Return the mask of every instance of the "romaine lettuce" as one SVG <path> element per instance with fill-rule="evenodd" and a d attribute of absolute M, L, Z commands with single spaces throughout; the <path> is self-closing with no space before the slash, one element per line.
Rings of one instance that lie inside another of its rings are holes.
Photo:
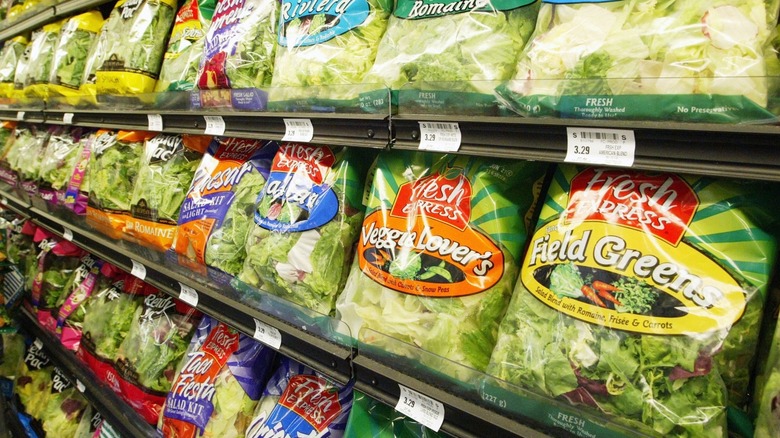
<path fill-rule="evenodd" d="M 78 89 L 84 77 L 84 71 L 88 53 L 95 40 L 103 22 L 102 16 L 99 11 L 90 11 L 71 18 L 63 26 L 59 40 L 54 50 L 49 80 L 51 84 L 63 86 L 72 89 Z"/>
<path fill-rule="evenodd" d="M 89 166 L 90 172 L 90 203 L 101 209 L 130 212 L 131 199 L 144 148 L 143 138 L 139 138 L 131 132 L 120 131 L 119 133 L 106 132 L 100 133 L 94 144 Z"/>

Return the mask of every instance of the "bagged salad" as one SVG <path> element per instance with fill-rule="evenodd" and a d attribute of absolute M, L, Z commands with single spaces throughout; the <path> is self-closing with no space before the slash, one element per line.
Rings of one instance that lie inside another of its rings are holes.
<path fill-rule="evenodd" d="M 200 316 L 198 311 L 162 292 L 154 292 L 144 297 L 143 304 L 135 310 L 129 331 L 118 350 L 116 365 L 121 397 L 150 424 L 157 424 L 166 395 L 170 390 L 177 367 L 184 356 Z"/>
<path fill-rule="evenodd" d="M 29 196 L 37 196 L 38 188 L 38 180 L 40 173 L 41 158 L 45 152 L 51 133 L 57 128 L 38 125 L 24 125 L 17 128 L 13 145 L 9 148 L 6 159 L 10 168 L 16 172 L 21 190 Z"/>
<path fill-rule="evenodd" d="M 165 437 L 187 438 L 202 437 L 228 438 L 233 437 L 243 437 L 248 426 L 272 368 L 275 355 L 274 350 L 206 315 L 200 322 L 166 400 L 159 428 Z"/>
<path fill-rule="evenodd" d="M 67 96 L 76 94 L 83 80 L 88 53 L 96 40 L 103 23 L 102 15 L 99 11 L 93 10 L 72 17 L 66 21 L 62 28 L 59 40 L 54 50 L 49 79 L 49 88 L 50 94 Z"/>
<path fill-rule="evenodd" d="M 242 268 L 246 254 L 245 244 L 248 232 L 252 224 L 255 201 L 266 183 L 274 156 L 278 148 L 276 142 L 237 138 L 215 137 L 202 159 L 180 211 L 175 246 L 175 251 L 186 258 L 214 267 L 236 276 Z"/>
<path fill-rule="evenodd" d="M 352 382 L 342 385 L 321 374 L 286 357 L 282 357 L 277 368 L 267 383 L 245 438 L 266 438 L 274 436 L 314 436 L 324 438 L 340 438 L 343 434 L 352 404 L 353 398 Z"/>
<path fill-rule="evenodd" d="M 267 183 L 258 197 L 254 211 L 254 220 L 247 237 L 247 256 L 238 279 L 250 285 L 263 288 L 277 295 L 324 314 L 328 314 L 333 310 L 338 293 L 343 289 L 363 217 L 362 194 L 366 170 L 371 157 L 359 149 L 353 149 L 293 143 L 286 143 L 281 146 L 273 161 Z"/>
<path fill-rule="evenodd" d="M 97 68 L 102 65 L 106 51 L 109 35 L 107 31 L 111 23 L 107 18 L 103 22 L 101 28 L 89 49 L 86 56 L 81 83 L 79 87 L 78 96 L 71 101 L 77 106 L 89 106 L 97 104 L 96 96 L 97 94 Z"/>
<path fill-rule="evenodd" d="M 32 285 L 31 302 L 41 326 L 55 333 L 57 324 L 57 313 L 59 306 L 70 291 L 77 276 L 76 270 L 85 251 L 68 241 L 60 239 L 42 228 L 38 228 L 35 233 L 34 240 L 39 249 L 38 256 L 37 271 Z"/>
<path fill-rule="evenodd" d="M 778 402 L 780 398 L 780 330 L 778 330 L 777 320 L 778 314 L 777 303 L 773 303 L 775 309 L 767 308 L 774 311 L 765 313 L 766 321 L 763 328 L 762 339 L 759 345 L 759 364 L 756 368 L 754 384 L 754 390 L 751 408 L 755 418 L 755 438 L 768 438 L 776 436 L 780 426 L 780 415 Z"/>
<path fill-rule="evenodd" d="M 513 78 L 518 56 L 533 31 L 539 3 L 535 0 L 464 2 L 459 0 L 439 1 L 400 0 L 396 3 L 386 31 L 379 46 L 374 64 L 366 78 L 365 83 L 385 84 L 394 90 L 400 90 L 405 105 L 414 102 L 426 110 L 473 113 L 476 107 L 490 113 L 497 109 L 493 90 L 499 82 Z M 402 90 L 403 86 L 411 82 L 411 90 Z"/>
<path fill-rule="evenodd" d="M 299 99 L 311 98 L 317 106 L 332 104 L 355 105 L 350 101 L 358 97 L 359 88 L 353 85 L 363 83 L 366 74 L 373 64 L 380 40 L 385 31 L 393 3 L 382 0 L 357 0 L 350 2 L 333 2 L 321 3 L 317 9 L 292 0 L 282 0 L 280 22 L 278 33 L 278 45 L 269 99 L 269 108 L 277 110 L 294 109 Z"/>
<path fill-rule="evenodd" d="M 96 375 L 100 381 L 107 382 L 116 393 L 121 393 L 116 377 L 115 364 L 120 346 L 127 336 L 133 323 L 136 311 L 142 307 L 144 298 L 154 292 L 153 287 L 107 263 L 103 263 L 99 284 L 85 304 L 85 313 L 82 328 L 82 335 L 77 355 Z"/>
<path fill-rule="evenodd" d="M 17 180 L 15 173 L 11 170 L 7 160 L 7 155 L 14 145 L 16 137 L 16 129 L 18 125 L 16 121 L 2 121 L 0 124 L 0 181 L 13 186 Z"/>
<path fill-rule="evenodd" d="M 24 77 L 24 92 L 27 96 L 36 97 L 44 99 L 48 97 L 48 89 L 53 57 L 60 35 L 61 30 L 65 20 L 55 22 L 45 25 L 40 29 L 34 32 L 30 44 L 29 62 L 26 75 Z"/>
<path fill-rule="evenodd" d="M 90 176 L 89 168 L 90 158 L 92 154 L 92 150 L 97 140 L 106 132 L 94 131 L 87 133 L 83 132 L 80 137 L 78 149 L 79 151 L 74 163 L 72 172 L 64 188 L 56 193 L 61 204 L 72 210 L 79 215 L 85 215 L 89 198 Z"/>
<path fill-rule="evenodd" d="M 159 134 L 145 141 L 144 152 L 130 201 L 130 209 L 132 218 L 128 218 L 123 238 L 138 242 L 161 251 L 169 250 L 174 240 L 179 212 L 205 148 L 209 143 L 210 137 L 199 136 Z"/>
<path fill-rule="evenodd" d="M 279 2 L 272 0 L 221 0 L 217 2 L 212 23 L 205 38 L 205 46 L 198 75 L 198 88 L 203 89 L 220 89 L 231 88 L 235 89 L 264 87 L 270 85 L 273 72 L 273 62 L 275 51 L 279 9 Z"/>
<path fill-rule="evenodd" d="M 28 44 L 28 37 L 24 35 L 19 35 L 5 41 L 3 47 L 0 51 L 0 97 L 11 97 L 14 87 L 14 82 L 17 65 L 23 54 Z"/>
<path fill-rule="evenodd" d="M 371 332 L 360 332 L 364 328 L 380 332 L 471 368 L 485 370 L 495 341 L 497 327 L 509 301 L 519 269 L 520 258 L 532 209 L 537 197 L 545 166 L 538 163 L 394 150 L 392 154 L 380 154 L 375 163 L 372 186 L 367 194 L 367 207 L 350 276 L 336 306 L 337 316 L 345 322 L 360 341 L 370 344 L 377 341 Z M 453 370 L 440 369 L 444 374 Z"/>
<path fill-rule="evenodd" d="M 52 372 L 52 387 L 48 396 L 46 405 L 41 415 L 41 419 L 45 433 L 49 436 L 73 437 L 77 430 L 88 405 L 87 401 L 72 382 L 62 371 L 59 367 L 53 367 Z"/>
<path fill-rule="evenodd" d="M 90 254 L 85 254 L 81 259 L 79 265 L 74 273 L 74 278 L 71 284 L 71 288 L 62 295 L 56 317 L 56 328 L 63 346 L 68 349 L 74 351 L 78 350 L 82 335 L 83 323 L 86 311 L 85 301 L 89 298 L 95 289 L 99 287 L 99 276 L 103 261 L 96 258 Z"/>
<path fill-rule="evenodd" d="M 638 432 L 668 436 L 726 436 L 726 408 L 741 408 L 745 406 L 769 276 L 773 272 L 777 244 L 773 232 L 776 213 L 771 210 L 772 189 L 766 185 L 691 176 L 559 165 L 525 258 L 513 299 L 499 330 L 499 337 L 487 373 L 539 394 L 567 401 Z"/>
<path fill-rule="evenodd" d="M 19 373 L 15 381 L 14 390 L 25 412 L 35 419 L 40 420 L 47 404 L 52 383 L 52 371 L 54 367 L 48 354 L 43 348 L 43 344 L 40 340 L 27 340 L 23 362 L 20 368 Z"/>
<path fill-rule="evenodd" d="M 159 74 L 166 46 L 176 11 L 176 2 L 172 0 L 118 0 L 101 32 L 105 34 L 102 44 L 98 42 L 101 53 L 97 55 L 100 62 L 96 72 L 96 90 L 98 94 L 135 94 L 152 92 Z"/>
<path fill-rule="evenodd" d="M 83 128 L 58 127 L 52 133 L 43 156 L 37 158 L 41 161 L 39 171 L 40 177 L 39 196 L 53 204 L 60 204 L 63 198 L 63 194 L 72 176 L 83 147 L 82 138 L 89 135 L 89 131 Z"/>
<path fill-rule="evenodd" d="M 31 42 L 27 45 L 22 53 L 21 58 L 17 61 L 16 68 L 14 72 L 14 89 L 10 96 L 17 102 L 23 102 L 25 84 L 29 71 L 30 57 L 32 49 L 32 39 Z"/>
<path fill-rule="evenodd" d="M 534 33 L 519 59 L 515 79 L 498 88 L 497 92 L 513 110 L 524 116 L 554 116 L 575 118 L 676 120 L 695 122 L 726 122 L 731 123 L 776 117 L 765 110 L 768 96 L 775 92 L 767 69 L 768 63 L 776 63 L 776 54 L 771 48 L 771 40 L 778 18 L 779 1 L 739 0 L 692 1 L 591 1 L 572 4 L 566 0 L 543 0 Z"/>
<path fill-rule="evenodd" d="M 187 0 L 180 8 L 176 16 L 172 31 L 164 57 L 159 76 L 154 89 L 155 92 L 175 91 L 188 91 L 194 89 L 197 79 L 199 65 L 203 52 L 205 36 L 211 22 L 217 0 Z"/>
<path fill-rule="evenodd" d="M 103 233 L 115 239 L 120 239 L 124 231 L 126 220 L 131 210 L 131 199 L 144 151 L 144 142 L 153 137 L 154 133 L 142 131 L 115 131 L 99 130 L 92 143 L 89 167 L 90 173 L 89 199 L 87 209 L 87 217 L 88 223 Z"/>

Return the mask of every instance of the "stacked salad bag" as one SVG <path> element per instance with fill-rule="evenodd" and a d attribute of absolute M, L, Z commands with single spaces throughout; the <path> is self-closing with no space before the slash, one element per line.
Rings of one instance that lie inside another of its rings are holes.
<path fill-rule="evenodd" d="M 570 402 L 599 416 L 598 422 L 583 421 L 578 434 L 602 431 L 604 417 L 635 432 L 671 436 L 726 436 L 726 407 L 735 413 L 747 403 L 747 394 L 769 278 L 775 267 L 776 239 L 766 230 L 774 230 L 777 214 L 770 210 L 774 193 L 768 185 L 692 176 L 559 165 L 524 261 L 513 298 L 499 329 L 499 337 L 487 371 L 494 376 L 537 394 Z"/>
<path fill-rule="evenodd" d="M 200 317 L 199 312 L 183 303 L 162 292 L 155 291 L 144 297 L 143 304 L 136 309 L 128 332 L 117 351 L 116 371 L 120 396 L 150 424 L 157 424 L 166 397 L 171 388 L 176 369 L 185 354 Z"/>
<path fill-rule="evenodd" d="M 70 209 L 75 213 L 79 215 L 85 215 L 89 199 L 89 181 L 90 179 L 89 164 L 94 144 L 100 145 L 100 142 L 97 141 L 106 131 L 92 131 L 88 134 L 80 132 L 79 146 L 77 148 L 79 152 L 76 158 L 73 166 L 73 170 L 64 188 L 57 193 L 59 203 Z"/>
<path fill-rule="evenodd" d="M 239 278 L 244 283 L 267 290 L 277 295 L 323 314 L 329 314 L 333 310 L 337 295 L 343 288 L 352 258 L 353 250 L 363 218 L 362 196 L 364 180 L 370 157 L 360 149 L 288 143 L 281 146 L 274 159 L 268 180 L 256 203 L 253 225 L 247 239 L 247 257 Z"/>
<path fill-rule="evenodd" d="M 325 376 L 284 356 L 264 389 L 250 426 L 246 433 L 246 438 L 265 438 L 274 436 L 340 438 L 343 434 L 352 404 L 353 395 L 352 382 L 343 385 L 333 381 Z"/>
<path fill-rule="evenodd" d="M 35 232 L 34 241 L 38 247 L 38 256 L 37 271 L 33 281 L 31 295 L 31 303 L 41 326 L 55 333 L 57 325 L 57 312 L 64 299 L 71 290 L 73 284 L 77 277 L 80 260 L 85 254 L 83 250 L 70 242 L 60 238 L 39 227 Z"/>
<path fill-rule="evenodd" d="M 101 32 L 103 41 L 98 43 L 100 52 L 97 56 L 100 63 L 96 71 L 96 89 L 98 94 L 130 94 L 149 93 L 153 91 L 157 80 L 176 11 L 176 2 L 172 0 L 120 0 L 115 5 Z"/>
<path fill-rule="evenodd" d="M 186 355 L 182 362 L 167 398 L 159 426 L 164 436 L 180 438 L 211 437 L 220 438 L 243 437 L 264 388 L 275 357 L 274 350 L 206 315 L 201 321 L 193 337 Z"/>
<path fill-rule="evenodd" d="M 131 201 L 135 184 L 144 154 L 145 141 L 155 136 L 154 133 L 142 131 L 115 131 L 99 130 L 91 145 L 89 198 L 87 210 L 87 220 L 90 225 L 113 239 L 119 239 L 124 235 L 125 222 L 131 211 Z"/>
<path fill-rule="evenodd" d="M 65 194 L 85 144 L 82 140 L 91 132 L 83 128 L 74 128 L 60 127 L 53 131 L 47 145 L 45 153 L 42 157 L 37 157 L 40 161 L 39 174 L 40 183 L 38 189 L 39 196 L 48 202 L 57 205 L 64 203 Z"/>
<path fill-rule="evenodd" d="M 0 182 L 4 183 L 13 187 L 19 179 L 11 167 L 8 158 L 8 154 L 12 149 L 16 141 L 17 133 L 18 133 L 17 128 L 18 123 L 14 121 L 4 121 L 0 123 L 0 147 L 2 147 L 0 154 Z"/>
<path fill-rule="evenodd" d="M 188 91 L 195 88 L 200 61 L 203 51 L 205 34 L 209 28 L 216 4 L 216 0 L 187 0 L 180 8 L 176 16 L 172 31 L 164 57 L 159 76 L 154 89 L 155 92 L 175 91 Z"/>
<path fill-rule="evenodd" d="M 438 111 L 474 113 L 475 108 L 496 111 L 496 102 L 493 91 L 499 82 L 513 78 L 518 56 L 533 30 L 538 10 L 537 0 L 489 1 L 471 3 L 458 0 L 438 1 L 401 0 L 396 3 L 385 34 L 380 43 L 375 62 L 364 82 L 374 84 L 384 84 L 397 91 L 411 81 L 411 91 L 401 90 L 401 99 L 406 107 L 412 101 L 424 108 Z"/>
<path fill-rule="evenodd" d="M 16 139 L 8 149 L 5 159 L 8 166 L 16 175 L 6 182 L 13 184 L 18 181 L 21 189 L 26 195 L 37 196 L 38 180 L 42 160 L 40 159 L 46 148 L 51 132 L 55 129 L 37 125 L 19 125 L 14 135 Z"/>
<path fill-rule="evenodd" d="M 70 18 L 66 21 L 61 30 L 59 40 L 54 50 L 49 79 L 49 94 L 53 96 L 76 96 L 83 80 L 89 52 L 94 45 L 103 23 L 103 19 L 100 11 L 90 11 Z"/>
<path fill-rule="evenodd" d="M 14 89 L 14 81 L 17 65 L 23 54 L 28 44 L 28 37 L 24 35 L 19 35 L 5 41 L 3 47 L 0 51 L 0 97 L 10 97 Z"/>
<path fill-rule="evenodd" d="M 24 411 L 34 419 L 40 420 L 48 402 L 48 398 L 52 385 L 52 373 L 54 368 L 48 353 L 44 351 L 42 342 L 36 339 L 26 344 L 23 362 L 20 367 L 14 386 L 14 392 L 18 397 Z"/>
<path fill-rule="evenodd" d="M 514 80 L 496 89 L 513 110 L 525 116 L 546 116 L 605 119 L 641 119 L 722 122 L 730 123 L 776 118 L 766 109 L 768 97 L 776 93 L 777 85 L 771 82 L 770 73 L 777 71 L 777 57 L 771 46 L 771 40 L 778 18 L 779 1 L 739 0 L 692 1 L 591 1 L 574 3 L 568 0 L 543 0 L 534 33 L 519 59 Z"/>
<path fill-rule="evenodd" d="M 279 2 L 272 0 L 221 0 L 217 2 L 212 22 L 205 39 L 205 44 L 198 74 L 197 82 L 199 89 L 225 89 L 230 88 L 243 91 L 230 93 L 232 107 L 254 110 L 265 109 L 265 103 L 254 89 L 268 86 L 271 82 L 279 17 Z M 204 93 L 202 105 L 209 106 L 213 93 Z M 214 103 L 227 104 L 218 101 Z"/>
<path fill-rule="evenodd" d="M 132 241 L 136 241 L 159 251 L 167 251 L 173 244 L 180 208 L 185 198 L 204 151 L 208 147 L 211 137 L 201 136 L 159 134 L 145 141 L 144 153 L 135 182 L 130 202 L 131 217 L 126 220 L 123 238 Z"/>
<path fill-rule="evenodd" d="M 53 57 L 60 37 L 60 33 L 65 20 L 55 22 L 45 25 L 40 29 L 33 33 L 29 48 L 29 62 L 27 66 L 26 73 L 23 78 L 24 94 L 29 97 L 34 97 L 44 99 L 48 97 L 48 89 Z"/>
<path fill-rule="evenodd" d="M 255 202 L 267 181 L 273 158 L 279 148 L 276 142 L 247 139 L 216 137 L 211 143 L 198 168 L 179 214 L 175 251 L 185 259 L 207 264 L 232 275 L 237 275 L 242 268 L 246 254 L 245 246 L 247 235 L 253 222 Z"/>
<path fill-rule="evenodd" d="M 127 336 L 133 323 L 137 310 L 143 306 L 144 298 L 154 292 L 152 287 L 108 263 L 104 263 L 101 268 L 101 274 L 98 287 L 85 304 L 84 320 L 81 328 L 82 336 L 76 355 L 93 371 L 100 381 L 108 382 L 117 393 L 121 393 L 116 379 L 108 376 L 116 376 L 115 365 L 120 347 Z"/>
<path fill-rule="evenodd" d="M 71 283 L 71 289 L 61 296 L 56 317 L 56 329 L 62 344 L 68 349 L 76 352 L 79 348 L 86 310 L 85 302 L 99 286 L 99 277 L 103 262 L 90 254 L 85 254 L 81 259 L 79 265 L 73 275 Z"/>
<path fill-rule="evenodd" d="M 78 429 L 81 420 L 87 409 L 88 404 L 84 396 L 79 392 L 77 388 L 59 367 L 54 367 L 51 376 L 52 384 L 50 393 L 47 397 L 47 401 L 41 416 L 43 428 L 47 436 L 73 437 Z"/>
<path fill-rule="evenodd" d="M 780 429 L 780 415 L 778 403 L 780 399 L 780 332 L 775 319 L 769 327 L 764 326 L 769 329 L 769 342 L 760 344 L 768 349 L 768 353 L 764 351 L 764 361 L 760 363 L 760 370 L 756 375 L 754 396 L 752 406 L 755 417 L 755 438 L 767 438 L 774 437 Z M 777 318 L 777 311 L 772 315 L 766 315 L 765 318 Z"/>
<path fill-rule="evenodd" d="M 353 331 L 353 335 L 366 344 L 380 342 L 368 328 L 411 344 L 409 350 L 392 352 L 414 356 L 413 345 L 460 364 L 479 370 L 485 370 L 495 342 L 497 327 L 509 301 L 519 269 L 520 258 L 530 220 L 530 211 L 537 197 L 545 166 L 537 163 L 416 152 L 395 151 L 381 154 L 377 158 L 354 263 L 345 287 L 337 302 L 337 314 Z M 436 367 L 445 374 L 458 373 L 444 364 Z"/>
<path fill-rule="evenodd" d="M 379 42 L 386 29 L 389 16 L 392 9 L 392 2 L 381 0 L 357 0 L 350 2 L 336 2 L 322 3 L 323 7 L 316 8 L 293 0 L 282 0 L 277 53 L 275 58 L 272 88 L 269 92 L 269 108 L 273 110 L 295 109 L 301 100 L 310 97 L 316 108 L 336 106 L 354 107 L 360 88 L 354 85 L 364 83 L 364 79 L 375 59 Z"/>

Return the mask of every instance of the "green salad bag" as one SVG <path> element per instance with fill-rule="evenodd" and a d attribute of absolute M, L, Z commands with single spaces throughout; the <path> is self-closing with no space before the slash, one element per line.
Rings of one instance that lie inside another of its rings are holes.
<path fill-rule="evenodd" d="M 744 408 L 769 279 L 774 269 L 777 243 L 772 233 L 776 216 L 769 208 L 772 190 L 766 185 L 693 176 L 561 165 L 557 170 L 521 268 L 521 273 L 488 368 L 488 373 L 533 392 L 566 401 L 639 432 L 676 436 L 726 436 L 726 408 Z"/>

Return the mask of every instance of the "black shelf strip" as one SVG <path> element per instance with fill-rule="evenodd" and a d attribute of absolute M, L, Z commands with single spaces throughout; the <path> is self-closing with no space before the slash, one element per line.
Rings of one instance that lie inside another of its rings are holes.
<path fill-rule="evenodd" d="M 542 432 L 545 428 L 539 424 L 532 424 L 534 420 L 526 419 L 518 421 L 488 409 L 432 384 L 428 381 L 423 381 L 366 356 L 358 354 L 353 361 L 357 378 L 355 388 L 394 408 L 399 400 L 400 392 L 399 384 L 439 401 L 444 405 L 445 417 L 440 430 L 452 436 L 474 438 L 520 437 L 531 438 L 541 438 L 553 436 L 570 436 L 561 430 Z"/>
<path fill-rule="evenodd" d="M 194 134 L 204 134 L 206 126 L 205 116 L 221 116 L 225 124 L 225 136 L 281 141 L 285 134 L 285 126 L 284 119 L 310 119 L 314 130 L 314 136 L 310 143 L 343 146 L 365 147 L 381 149 L 387 147 L 391 140 L 389 124 L 386 115 L 338 114 L 256 112 L 195 112 L 159 111 L 152 109 L 141 111 L 73 110 L 71 125 L 100 128 L 134 130 L 148 130 L 148 115 L 161 115 L 163 122 L 163 132 Z M 69 112 L 58 110 L 46 110 L 46 122 L 56 124 L 64 124 L 64 116 Z"/>
<path fill-rule="evenodd" d="M 157 437 L 155 429 L 144 421 L 141 416 L 120 399 L 109 387 L 98 381 L 93 372 L 85 367 L 73 353 L 65 348 L 54 336 L 39 325 L 33 315 L 26 309 L 22 308 L 19 312 L 20 323 L 29 333 L 42 341 L 56 365 L 74 379 L 73 385 L 76 385 L 76 379 L 84 385 L 86 398 L 95 406 L 107 420 L 122 436 L 135 437 Z"/>
<path fill-rule="evenodd" d="M 279 330 L 282 338 L 280 353 L 310 367 L 326 374 L 345 384 L 352 378 L 351 360 L 353 355 L 353 349 L 321 337 L 285 320 L 285 314 L 276 315 L 261 311 L 241 301 L 241 297 L 233 293 L 229 285 L 221 285 L 189 270 L 171 263 L 165 255 L 129 242 L 116 241 L 89 229 L 82 217 L 78 217 L 69 212 L 62 215 L 54 215 L 32 207 L 29 214 L 37 224 L 60 236 L 64 235 L 66 228 L 72 232 L 74 244 L 128 272 L 132 271 L 134 262 L 142 264 L 146 270 L 145 282 L 178 299 L 181 292 L 180 283 L 195 289 L 199 296 L 197 308 L 249 336 L 255 336 L 255 319 Z"/>
<path fill-rule="evenodd" d="M 418 150 L 420 142 L 419 121 L 439 121 L 458 122 L 463 142 L 458 153 L 503 158 L 518 158 L 551 162 L 564 162 L 567 149 L 567 127 L 580 127 L 633 130 L 636 141 L 636 156 L 632 168 L 648 170 L 703 174 L 717 176 L 780 181 L 780 156 L 777 152 L 780 125 L 733 125 L 653 122 L 603 121 L 564 119 L 544 119 L 426 116 L 392 118 L 396 136 L 393 149 Z"/>

